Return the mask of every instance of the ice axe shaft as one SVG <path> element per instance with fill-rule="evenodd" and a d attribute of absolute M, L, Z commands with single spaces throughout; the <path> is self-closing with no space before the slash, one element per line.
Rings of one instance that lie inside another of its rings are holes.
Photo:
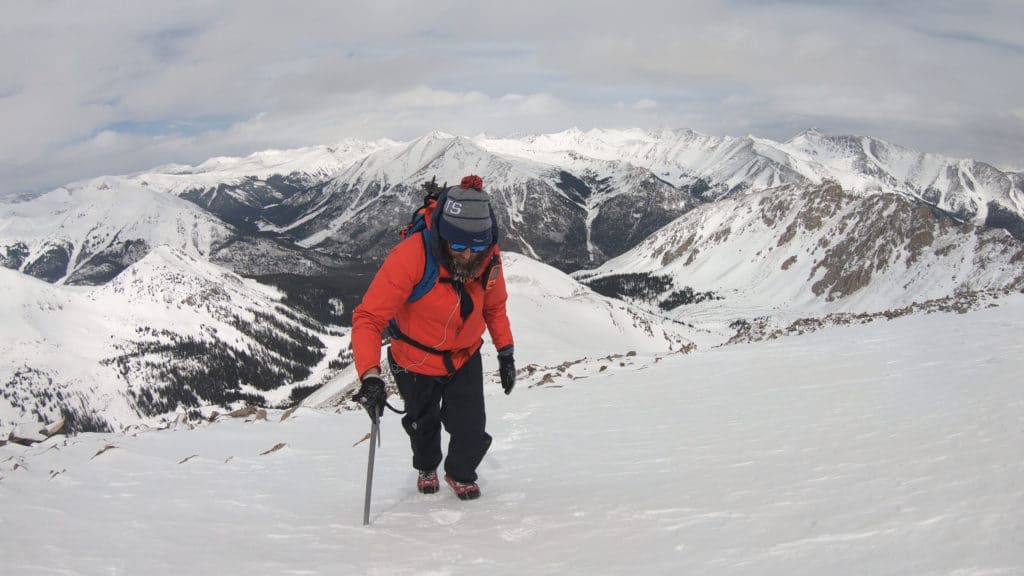
<path fill-rule="evenodd" d="M 379 419 L 375 418 L 372 421 L 369 450 L 365 497 L 363 521 L 364 526 L 369 525 L 374 464 L 375 458 L 375 452 L 378 441 L 379 433 Z"/>

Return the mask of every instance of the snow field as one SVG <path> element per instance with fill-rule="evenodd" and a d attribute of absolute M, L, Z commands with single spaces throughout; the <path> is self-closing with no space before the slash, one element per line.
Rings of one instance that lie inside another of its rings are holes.
<path fill-rule="evenodd" d="M 833 328 L 797 337 L 681 355 L 645 355 L 579 364 L 543 387 L 526 377 L 507 398 L 493 381 L 488 383 L 489 430 L 496 440 L 480 469 L 481 500 L 462 503 L 445 487 L 438 495 L 417 495 L 407 442 L 396 414 L 386 413 L 377 457 L 371 527 L 361 526 L 367 450 L 365 442 L 352 447 L 369 429 L 364 413 L 301 409 L 284 422 L 227 420 L 186 430 L 56 438 L 32 447 L 0 446 L 0 550 L 5 573 L 18 574 L 227 574 L 611 574 L 1021 574 L 1024 570 L 1024 394 L 1018 375 L 1024 340 L 1024 298 L 1016 296 L 998 307 L 962 315 L 929 314 L 885 323 Z"/>

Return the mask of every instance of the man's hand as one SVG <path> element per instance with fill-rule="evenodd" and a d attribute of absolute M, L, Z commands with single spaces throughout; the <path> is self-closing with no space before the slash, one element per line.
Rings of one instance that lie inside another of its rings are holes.
<path fill-rule="evenodd" d="M 361 386 L 354 396 L 354 399 L 366 410 L 372 421 L 376 421 L 383 415 L 386 398 L 386 394 L 384 381 L 378 376 L 374 375 L 369 375 L 362 379 Z"/>
<path fill-rule="evenodd" d="M 499 370 L 502 387 L 506 395 L 511 394 L 516 378 L 516 370 L 514 361 L 512 348 L 509 347 L 499 352 L 498 358 L 499 362 Z"/>

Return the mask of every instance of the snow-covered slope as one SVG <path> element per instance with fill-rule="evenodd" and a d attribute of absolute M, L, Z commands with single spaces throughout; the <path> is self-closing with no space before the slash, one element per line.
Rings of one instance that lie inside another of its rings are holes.
<path fill-rule="evenodd" d="M 558 270 L 518 254 L 502 254 L 509 294 L 508 312 L 513 322 L 513 332 L 522 332 L 522 338 L 517 338 L 516 349 L 523 359 L 543 365 L 556 365 L 581 358 L 580 353 L 591 359 L 634 352 L 648 355 L 687 352 L 698 330 L 639 310 L 622 301 L 601 296 Z"/>
<path fill-rule="evenodd" d="M 123 427 L 212 404 L 231 405 L 249 401 L 273 404 L 285 400 L 295 386 L 319 384 L 332 360 L 348 345 L 343 331 L 331 336 L 314 322 L 280 305 L 282 294 L 167 246 L 158 247 L 106 285 L 94 288 L 57 287 L 14 271 L 2 269 L 2 340 L 0 344 L 0 379 L 4 390 L 0 405 L 0 429 L 7 431 L 20 420 L 53 422 L 63 416 L 71 430 Z"/>
<path fill-rule="evenodd" d="M 640 356 L 579 367 L 543 386 L 540 375 L 524 377 L 510 397 L 487 385 L 488 427 L 495 440 L 480 468 L 481 499 L 462 503 L 446 488 L 434 495 L 418 495 L 401 418 L 387 412 L 375 461 L 370 527 L 362 526 L 367 456 L 365 413 L 301 409 L 283 421 L 220 421 L 191 430 L 155 431 L 131 435 L 89 434 L 30 447 L 0 446 L 0 498 L 3 566 L 10 574 L 286 574 L 729 574 L 758 576 L 900 574 L 1024 574 L 1024 537 L 1019 520 L 1023 501 L 1024 389 L 1019 385 L 1018 360 L 1024 341 L 1024 302 L 1016 295 L 997 308 L 962 314 L 939 314 L 826 330 L 805 336 L 663 357 Z M 590 353 L 582 337 L 571 357 Z M 524 344 L 543 335 L 520 332 Z"/>

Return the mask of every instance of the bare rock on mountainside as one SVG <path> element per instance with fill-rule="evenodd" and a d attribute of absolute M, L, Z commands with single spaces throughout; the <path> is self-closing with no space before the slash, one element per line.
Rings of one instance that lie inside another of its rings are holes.
<path fill-rule="evenodd" d="M 895 319 L 917 313 L 934 313 L 938 312 L 963 314 L 978 309 L 998 306 L 999 299 L 1009 294 L 1009 290 L 997 291 L 993 290 L 984 292 L 963 291 L 948 297 L 909 305 L 898 309 L 890 309 L 873 313 L 835 313 L 820 317 L 799 318 L 783 328 L 776 326 L 774 320 L 768 317 L 761 317 L 749 320 L 738 319 L 729 326 L 736 332 L 723 346 L 727 345 L 777 339 L 783 337 L 811 333 L 830 326 L 837 326 L 868 323 Z"/>

